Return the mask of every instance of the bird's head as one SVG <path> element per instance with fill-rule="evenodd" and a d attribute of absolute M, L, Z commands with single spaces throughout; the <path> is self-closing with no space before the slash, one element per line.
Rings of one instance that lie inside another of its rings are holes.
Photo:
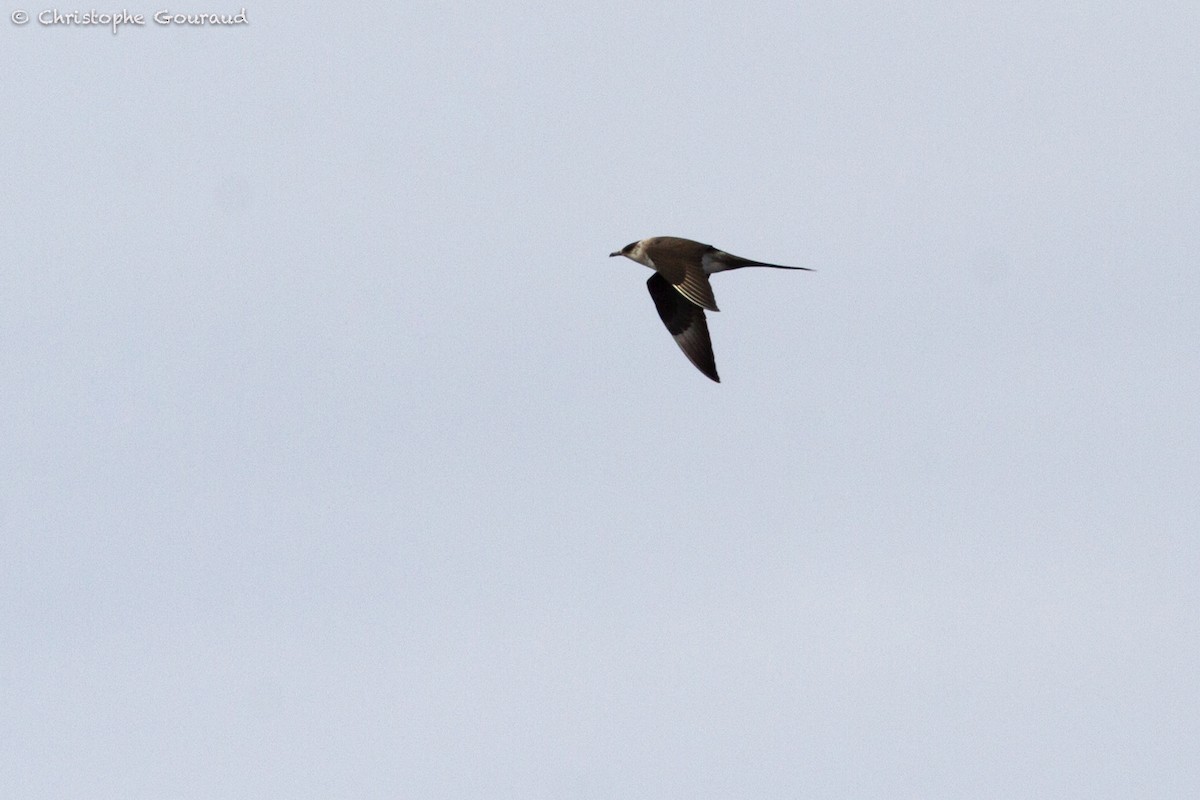
<path fill-rule="evenodd" d="M 624 256 L 642 264 L 643 242 L 640 240 L 624 246 L 621 250 L 610 253 L 610 257 L 620 256 Z"/>

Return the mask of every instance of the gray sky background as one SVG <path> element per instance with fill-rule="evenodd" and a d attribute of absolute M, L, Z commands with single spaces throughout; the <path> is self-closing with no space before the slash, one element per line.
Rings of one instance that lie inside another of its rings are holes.
<path fill-rule="evenodd" d="M 3 162 L 0 223 L 0 796 L 21 798 L 1196 797 L 1200 791 L 1200 13 L 1193 4 L 747 3 L 391 4 L 341 11 L 275 1 L 246 7 L 250 25 L 235 29 L 49 27 L 0 21 Z M 686 235 L 752 258 L 817 267 L 815 274 L 746 270 L 713 279 L 722 313 L 709 315 L 722 385 L 698 374 L 664 331 L 645 288 L 646 268 L 606 254 L 637 238 Z"/>

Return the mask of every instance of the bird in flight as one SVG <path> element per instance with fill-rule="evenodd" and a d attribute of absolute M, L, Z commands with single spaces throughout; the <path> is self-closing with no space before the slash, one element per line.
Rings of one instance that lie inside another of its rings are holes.
<path fill-rule="evenodd" d="M 813 271 L 809 268 L 784 266 L 745 259 L 717 249 L 710 245 L 678 237 L 653 237 L 630 243 L 609 257 L 624 256 L 656 271 L 646 283 L 660 317 L 682 351 L 701 372 L 715 382 L 720 382 L 715 363 L 704 310 L 718 311 L 708 276 L 713 273 L 753 266 L 781 269 Z"/>

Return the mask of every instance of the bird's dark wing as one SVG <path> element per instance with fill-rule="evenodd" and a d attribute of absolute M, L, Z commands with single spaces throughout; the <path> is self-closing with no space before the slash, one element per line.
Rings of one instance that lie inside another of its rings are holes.
<path fill-rule="evenodd" d="M 682 296 L 661 274 L 657 272 L 647 280 L 647 286 L 660 317 L 682 351 L 701 372 L 714 381 L 719 382 L 704 310 Z"/>
<path fill-rule="evenodd" d="M 718 311 L 708 275 L 703 268 L 701 258 L 706 252 L 715 252 L 711 246 L 687 240 L 665 237 L 657 237 L 653 242 L 657 243 L 670 242 L 671 246 L 651 246 L 649 255 L 657 272 L 663 275 L 667 282 L 696 305 L 709 310 Z"/>

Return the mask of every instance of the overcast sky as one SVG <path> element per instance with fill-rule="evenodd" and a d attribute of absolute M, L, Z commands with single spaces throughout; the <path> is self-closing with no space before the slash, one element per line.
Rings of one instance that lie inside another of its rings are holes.
<path fill-rule="evenodd" d="M 647 3 L 402 3 L 344 11 L 279 1 L 248 6 L 246 26 L 158 26 L 144 5 L 145 26 L 41 25 L 38 7 L 9 3 L 0 22 L 0 375 L 0 796 L 18 798 L 1158 798 L 1200 795 L 1200 12 L 1190 3 Z M 685 235 L 750 258 L 816 268 L 816 273 L 751 270 L 716 275 L 710 327 L 723 383 L 711 383 L 685 360 L 656 315 L 642 266 L 607 253 L 650 235 Z M 192 5 L 181 11 L 234 13 L 235 7 Z"/>

